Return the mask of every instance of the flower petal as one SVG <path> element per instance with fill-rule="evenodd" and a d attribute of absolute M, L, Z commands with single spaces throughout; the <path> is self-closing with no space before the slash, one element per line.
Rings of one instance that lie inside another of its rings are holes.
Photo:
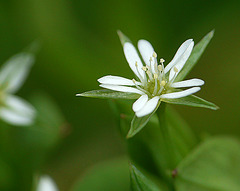
<path fill-rule="evenodd" d="M 43 176 L 41 177 L 36 190 L 39 191 L 58 191 L 57 187 L 53 180 L 48 176 L 44 175 L 46 176 Z"/>
<path fill-rule="evenodd" d="M 153 112 L 157 106 L 160 98 L 159 96 L 156 96 L 154 97 L 147 102 L 142 108 L 142 109 L 138 111 L 135 113 L 137 117 L 142 117 L 147 115 Z"/>
<path fill-rule="evenodd" d="M 99 86 L 107 89 L 123 92 L 136 93 L 141 95 L 145 94 L 144 93 L 136 88 L 123 86 L 113 85 L 105 84 L 100 84 Z"/>
<path fill-rule="evenodd" d="M 154 49 L 150 43 L 146 40 L 139 40 L 138 43 L 138 48 L 144 61 L 146 64 L 146 65 L 150 66 L 150 58 L 151 56 L 153 61 L 151 63 L 152 72 L 156 72 L 154 67 L 154 63 L 157 63 L 157 59 L 153 57 L 153 53 L 155 52 Z"/>
<path fill-rule="evenodd" d="M 159 97 L 161 98 L 172 99 L 184 97 L 195 93 L 199 91 L 201 88 L 199 87 L 194 87 L 192 88 L 178 92 L 164 94 Z"/>
<path fill-rule="evenodd" d="M 131 43 L 127 42 L 124 45 L 124 52 L 126 59 L 128 62 L 130 67 L 135 74 L 140 80 L 145 78 L 145 74 L 143 70 L 142 69 L 143 65 L 139 56 L 135 48 Z M 136 63 L 137 61 L 137 65 L 136 67 Z"/>
<path fill-rule="evenodd" d="M 191 54 L 191 53 L 193 49 L 194 43 L 193 40 L 181 56 L 176 60 L 176 64 L 171 68 L 169 76 L 169 80 L 171 80 L 175 77 L 174 76 L 176 77 L 183 67 Z M 177 72 L 176 73 L 175 68 L 177 68 Z"/>
<path fill-rule="evenodd" d="M 177 62 L 175 61 L 179 61 L 178 60 L 183 54 L 187 49 L 193 41 L 193 39 L 188 39 L 190 40 L 187 40 L 183 43 L 182 44 L 177 51 L 174 57 L 170 63 L 166 66 L 164 72 L 167 73 Z"/>
<path fill-rule="evenodd" d="M 126 85 L 133 86 L 135 85 L 132 80 L 117 76 L 113 76 L 109 75 L 107 76 L 105 76 L 99 79 L 98 78 L 98 82 L 103 84 L 118 85 Z M 141 83 L 140 82 L 136 82 L 137 85 L 141 85 Z"/>
<path fill-rule="evenodd" d="M 204 81 L 200 79 L 189 79 L 191 80 L 186 80 L 178 82 L 173 83 L 171 86 L 172 87 L 176 88 L 191 87 L 196 86 L 200 86 L 204 85 Z"/>
<path fill-rule="evenodd" d="M 4 100 L 5 106 L 0 109 L 0 115 L 3 120 L 13 125 L 26 126 L 30 125 L 34 122 L 35 114 L 35 109 L 27 102 L 19 97 L 13 96 L 8 95 Z"/>
<path fill-rule="evenodd" d="M 29 72 L 30 68 L 34 61 L 34 57 L 32 54 L 26 53 L 20 53 L 9 59 L 3 66 L 0 71 L 0 86 L 4 89 L 9 93 L 13 93 L 17 91 L 22 85 L 26 78 Z"/>
<path fill-rule="evenodd" d="M 133 111 L 136 112 L 143 108 L 143 106 L 147 103 L 148 99 L 148 96 L 145 94 L 146 95 L 142 95 L 139 99 L 136 100 L 138 101 L 135 101 L 132 107 Z"/>

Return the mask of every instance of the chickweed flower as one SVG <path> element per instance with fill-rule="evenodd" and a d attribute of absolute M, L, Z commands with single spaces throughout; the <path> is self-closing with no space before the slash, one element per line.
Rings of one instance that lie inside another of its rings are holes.
<path fill-rule="evenodd" d="M 0 119 L 12 125 L 25 126 L 31 125 L 33 123 L 35 115 L 35 109 L 28 102 L 17 96 L 13 95 L 20 88 L 24 82 L 34 61 L 34 56 L 29 53 L 21 53 L 16 55 L 8 60 L 2 67 L 0 71 Z"/>
<path fill-rule="evenodd" d="M 189 57 L 193 49 L 194 45 L 194 41 L 190 39 L 184 42 L 179 48 L 176 53 L 173 59 L 166 66 L 164 65 L 165 61 L 163 58 L 157 59 L 157 54 L 152 46 L 148 41 L 144 40 L 138 40 L 138 49 L 145 63 L 142 62 L 135 48 L 132 43 L 128 42 L 124 43 L 123 48 L 126 59 L 130 67 L 136 76 L 136 78 L 131 80 L 121 77 L 108 75 L 97 80 L 100 82 L 100 87 L 116 91 L 139 94 L 140 96 L 133 105 L 132 108 L 135 113 L 137 117 L 142 117 L 147 115 L 155 111 L 159 104 L 161 99 L 176 99 L 188 96 L 195 93 L 200 90 L 200 86 L 204 85 L 204 81 L 200 79 L 193 79 L 181 81 L 176 82 L 175 80 L 179 73 L 181 71 Z M 188 88 L 184 90 L 178 88 Z"/>

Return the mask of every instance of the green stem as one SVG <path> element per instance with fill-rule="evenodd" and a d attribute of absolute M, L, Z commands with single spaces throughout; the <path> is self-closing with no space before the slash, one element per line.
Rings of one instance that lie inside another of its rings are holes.
<path fill-rule="evenodd" d="M 178 159 L 178 156 L 174 145 L 173 142 L 172 138 L 169 132 L 169 128 L 167 123 L 165 111 L 166 109 L 166 103 L 161 103 L 161 106 L 158 108 L 157 113 L 159 124 L 163 137 L 164 145 L 165 143 L 165 148 L 167 156 L 167 158 L 169 162 L 169 166 L 170 170 L 172 170 L 176 167 Z"/>

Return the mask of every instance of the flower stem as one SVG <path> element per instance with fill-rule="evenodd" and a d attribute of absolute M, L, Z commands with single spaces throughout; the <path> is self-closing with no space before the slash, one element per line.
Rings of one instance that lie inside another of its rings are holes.
<path fill-rule="evenodd" d="M 161 103 L 161 105 L 158 109 L 156 113 L 157 113 L 159 124 L 162 133 L 163 139 L 163 140 L 165 147 L 165 151 L 167 156 L 166 157 L 169 162 L 168 166 L 170 169 L 168 170 L 172 170 L 176 167 L 178 159 L 178 154 L 177 154 L 175 146 L 174 146 L 172 138 L 169 132 L 169 129 L 168 124 L 166 118 L 165 109 L 166 111 L 166 103 Z"/>

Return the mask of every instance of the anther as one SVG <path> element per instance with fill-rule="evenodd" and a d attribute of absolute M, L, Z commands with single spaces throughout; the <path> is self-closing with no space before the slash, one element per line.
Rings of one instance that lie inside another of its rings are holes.
<path fill-rule="evenodd" d="M 135 85 L 136 81 L 135 78 L 134 80 L 133 78 L 132 80 Z"/>
<path fill-rule="evenodd" d="M 152 56 L 155 58 L 157 57 L 156 51 L 155 53 L 154 51 Z"/>
<path fill-rule="evenodd" d="M 161 86 L 165 86 L 166 85 L 166 81 L 164 80 L 162 80 L 160 84 Z"/>
<path fill-rule="evenodd" d="M 135 64 L 136 68 L 138 65 L 136 61 Z"/>
<path fill-rule="evenodd" d="M 146 72 L 148 70 L 147 67 L 143 66 L 142 69 L 142 70 Z"/>
<path fill-rule="evenodd" d="M 152 57 L 150 57 L 149 61 L 152 62 Z"/>
<path fill-rule="evenodd" d="M 155 72 L 154 74 L 154 79 L 157 79 L 158 77 L 158 76 Z"/>
<path fill-rule="evenodd" d="M 178 70 L 175 66 L 174 68 L 174 72 L 177 73 L 178 71 Z"/>
<path fill-rule="evenodd" d="M 161 64 L 165 62 L 166 61 L 162 58 L 161 57 L 160 62 Z"/>

